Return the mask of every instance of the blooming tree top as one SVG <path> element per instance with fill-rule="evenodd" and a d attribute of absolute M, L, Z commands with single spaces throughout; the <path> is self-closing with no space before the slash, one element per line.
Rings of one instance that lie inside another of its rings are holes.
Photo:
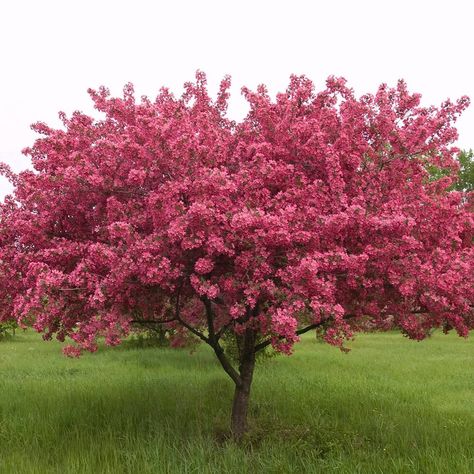
<path fill-rule="evenodd" d="M 180 99 L 163 88 L 154 102 L 145 97 L 137 104 L 131 84 L 125 87 L 123 98 L 111 98 L 106 88 L 88 91 L 103 119 L 97 120 L 76 111 L 70 118 L 60 113 L 65 129 L 53 129 L 40 122 L 32 126 L 41 136 L 25 153 L 30 156 L 35 170 L 13 175 L 4 165 L 2 170 L 15 184 L 14 194 L 6 198 L 0 209 L 0 319 L 15 318 L 61 340 L 68 336 L 77 344 L 66 351 L 73 356 L 82 349 L 95 350 L 97 336 L 105 335 L 108 344 L 116 344 L 127 331 L 132 320 L 153 320 L 192 332 L 207 341 L 251 328 L 257 333 L 259 348 L 269 345 L 289 354 L 302 328 L 319 327 L 329 343 L 340 346 L 367 319 L 382 328 L 390 320 L 411 338 L 422 339 L 432 327 L 445 327 L 465 336 L 473 325 L 474 227 L 472 194 L 447 191 L 454 178 L 448 176 L 430 183 L 427 165 L 456 172 L 453 122 L 468 104 L 467 97 L 438 107 L 420 107 L 420 94 L 410 94 L 401 80 L 395 89 L 382 85 L 375 93 L 356 98 L 344 79 L 328 78 L 325 90 L 316 93 L 308 78 L 292 76 L 288 89 L 271 100 L 265 87 L 242 91 L 251 108 L 246 118 L 237 124 L 226 117 L 229 78 L 223 79 L 216 101 L 208 97 L 205 74 L 197 73 L 195 83 L 188 83 Z"/>

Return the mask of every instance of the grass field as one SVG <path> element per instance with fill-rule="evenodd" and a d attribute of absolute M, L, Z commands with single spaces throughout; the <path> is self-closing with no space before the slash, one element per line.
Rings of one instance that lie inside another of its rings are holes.
<path fill-rule="evenodd" d="M 61 356 L 59 343 L 42 341 L 37 334 L 28 333 L 0 343 L 0 473 L 315 473 L 322 472 L 355 473 L 474 473 L 474 341 L 437 333 L 430 339 L 419 344 L 392 333 L 361 335 L 352 343 L 352 351 L 346 355 L 331 347 L 314 341 L 314 336 L 307 335 L 292 357 L 281 357 L 260 363 L 256 373 L 252 396 L 250 437 L 241 447 L 226 439 L 232 392 L 232 385 L 207 348 L 202 346 L 191 356 L 187 350 L 110 348 L 72 360 Z"/>

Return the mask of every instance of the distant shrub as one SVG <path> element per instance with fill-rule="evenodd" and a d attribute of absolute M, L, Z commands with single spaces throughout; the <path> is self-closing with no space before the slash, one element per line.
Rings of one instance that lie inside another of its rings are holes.
<path fill-rule="evenodd" d="M 190 347 L 195 345 L 197 341 L 186 332 L 179 328 L 165 327 L 165 325 L 148 324 L 137 324 L 134 328 L 131 335 L 126 342 L 128 346 L 139 348 L 150 347 Z"/>
<path fill-rule="evenodd" d="M 0 323 L 0 340 L 2 340 L 10 337 L 14 335 L 17 328 L 18 327 L 16 322 L 14 321 L 5 321 L 7 322 Z"/>

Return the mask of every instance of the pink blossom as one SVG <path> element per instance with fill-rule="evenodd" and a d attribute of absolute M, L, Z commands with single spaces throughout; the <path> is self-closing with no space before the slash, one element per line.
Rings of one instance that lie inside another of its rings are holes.
<path fill-rule="evenodd" d="M 214 263 L 210 259 L 206 258 L 201 258 L 196 261 L 194 268 L 196 272 L 199 274 L 203 275 L 209 273 L 213 270 L 214 267 Z"/>
<path fill-rule="evenodd" d="M 472 193 L 450 191 L 457 170 L 454 122 L 468 104 L 467 97 L 435 107 L 422 107 L 419 94 L 410 93 L 403 81 L 357 98 L 344 79 L 330 76 L 323 91 L 316 92 L 308 77 L 292 76 L 287 90 L 273 99 L 262 85 L 256 91 L 242 90 L 251 107 L 248 115 L 237 124 L 226 116 L 230 78 L 223 80 L 216 101 L 208 95 L 205 74 L 198 72 L 195 82 L 186 83 L 183 97 L 176 97 L 163 88 L 155 100 L 135 101 L 131 84 L 125 87 L 123 97 L 113 98 L 106 88 L 88 92 L 103 117 L 97 119 L 78 112 L 69 117 L 62 113 L 64 127 L 57 130 L 40 122 L 33 127 L 42 136 L 23 152 L 31 158 L 33 170 L 17 174 L 0 164 L 0 172 L 14 184 L 14 192 L 0 206 L 0 320 L 14 319 L 52 337 L 70 338 L 77 346 L 65 348 L 66 355 L 78 356 L 81 350 L 96 351 L 98 337 L 106 337 L 106 344 L 116 344 L 128 332 L 133 315 L 155 320 L 181 315 L 174 323 L 179 345 L 189 328 L 210 342 L 212 331 L 220 336 L 255 337 L 257 348 L 272 344 L 277 351 L 290 353 L 301 329 L 318 327 L 327 342 L 340 347 L 368 320 L 375 327 L 387 328 L 387 321 L 413 339 L 423 339 L 431 328 L 453 329 L 463 337 L 474 327 L 473 246 L 474 226 Z M 447 177 L 430 183 L 426 166 L 440 167 Z"/>
<path fill-rule="evenodd" d="M 72 358 L 76 358 L 80 356 L 81 355 L 81 351 L 80 348 L 74 346 L 68 345 L 70 346 L 65 346 L 63 349 L 63 353 L 67 356 Z"/>

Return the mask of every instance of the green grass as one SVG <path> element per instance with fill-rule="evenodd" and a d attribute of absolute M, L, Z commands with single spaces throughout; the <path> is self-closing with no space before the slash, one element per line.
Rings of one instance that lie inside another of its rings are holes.
<path fill-rule="evenodd" d="M 222 435 L 227 431 L 232 393 L 232 385 L 207 348 L 202 346 L 191 356 L 187 350 L 110 348 L 72 360 L 61 356 L 59 343 L 42 341 L 38 335 L 28 333 L 0 343 L 0 473 L 285 473 L 456 473 L 474 473 L 474 341 L 437 333 L 419 344 L 392 333 L 359 335 L 348 355 L 316 341 L 308 334 L 291 357 L 280 357 L 262 362 L 256 371 L 251 404 L 251 433 L 243 446 L 237 446 Z"/>

